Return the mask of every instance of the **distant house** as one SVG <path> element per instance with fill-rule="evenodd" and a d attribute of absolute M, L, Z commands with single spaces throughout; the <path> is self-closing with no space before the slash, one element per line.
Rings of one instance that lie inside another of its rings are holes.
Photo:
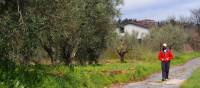
<path fill-rule="evenodd" d="M 120 36 L 124 36 L 126 33 L 130 35 L 135 35 L 137 39 L 144 39 L 142 38 L 146 37 L 146 34 L 147 36 L 150 32 L 148 28 L 146 28 L 136 25 L 132 24 L 128 24 L 126 25 L 125 25 L 122 27 L 117 28 L 116 31 Z"/>
<path fill-rule="evenodd" d="M 139 20 L 141 21 L 133 20 L 129 20 L 127 21 L 126 19 L 126 22 L 121 24 L 116 30 L 117 34 L 121 35 L 119 36 L 124 36 L 125 34 L 134 35 L 135 35 L 137 39 L 141 40 L 145 38 L 149 33 L 150 35 L 150 28 L 156 24 L 156 22 L 152 20 L 144 19 L 146 20 Z"/>

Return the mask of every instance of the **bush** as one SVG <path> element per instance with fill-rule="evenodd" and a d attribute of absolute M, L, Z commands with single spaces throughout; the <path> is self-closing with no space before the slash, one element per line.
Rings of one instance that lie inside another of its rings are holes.
<path fill-rule="evenodd" d="M 0 86 L 11 88 L 22 88 L 24 87 L 35 88 L 39 86 L 41 86 L 42 82 L 42 78 L 44 78 L 45 77 L 43 68 L 40 67 L 42 66 L 35 66 L 30 69 L 29 67 L 25 66 L 19 66 L 15 64 L 15 63 L 11 61 L 6 59 L 7 60 L 0 59 Z"/>

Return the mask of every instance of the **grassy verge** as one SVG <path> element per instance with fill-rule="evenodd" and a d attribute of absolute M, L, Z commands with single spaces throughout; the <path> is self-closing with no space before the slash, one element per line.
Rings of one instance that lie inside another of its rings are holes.
<path fill-rule="evenodd" d="M 191 53 L 184 53 L 177 56 L 176 55 L 173 61 L 172 60 L 172 65 L 179 65 L 184 63 L 196 57 L 199 57 L 200 56 L 200 52 L 193 52 Z"/>
<path fill-rule="evenodd" d="M 156 55 L 151 55 L 153 56 L 149 58 L 144 60 L 128 61 L 128 63 L 113 63 L 97 65 L 89 66 L 76 66 L 72 68 L 62 65 L 52 66 L 48 66 L 40 65 L 28 67 L 19 66 L 15 66 L 15 68 L 8 70 L 4 69 L 8 67 L 0 67 L 0 87 L 2 88 L 6 88 L 10 87 L 15 88 L 24 88 L 22 87 L 39 88 L 103 88 L 112 84 L 117 83 L 122 83 L 130 81 L 138 81 L 143 79 L 153 73 L 160 71 L 160 63 L 155 56 Z M 190 53 L 180 54 L 176 56 L 172 62 L 172 65 L 177 65 L 182 64 L 193 58 L 200 56 L 200 53 L 194 52 Z"/>
<path fill-rule="evenodd" d="M 200 78 L 199 80 L 200 76 L 200 73 L 199 75 L 200 71 L 200 68 L 198 69 L 197 70 L 193 72 L 192 76 L 187 80 L 185 81 L 181 87 L 182 88 L 200 88 Z"/>

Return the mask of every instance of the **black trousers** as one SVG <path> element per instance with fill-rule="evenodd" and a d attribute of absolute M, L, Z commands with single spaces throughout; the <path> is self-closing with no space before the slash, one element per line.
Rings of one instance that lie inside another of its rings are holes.
<path fill-rule="evenodd" d="M 162 74 L 162 79 L 168 79 L 169 71 L 170 65 L 170 61 L 166 62 L 161 61 L 163 62 L 161 62 Z"/>

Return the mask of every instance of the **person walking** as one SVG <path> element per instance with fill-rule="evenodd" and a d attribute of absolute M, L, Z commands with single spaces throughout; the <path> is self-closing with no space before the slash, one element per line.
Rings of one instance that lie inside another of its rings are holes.
<path fill-rule="evenodd" d="M 168 48 L 166 43 L 164 43 L 163 42 L 162 47 L 158 55 L 159 60 L 161 61 L 162 75 L 162 81 L 164 81 L 168 80 L 169 72 L 170 64 L 170 60 L 174 59 L 173 58 L 173 54 L 172 51 Z"/>

